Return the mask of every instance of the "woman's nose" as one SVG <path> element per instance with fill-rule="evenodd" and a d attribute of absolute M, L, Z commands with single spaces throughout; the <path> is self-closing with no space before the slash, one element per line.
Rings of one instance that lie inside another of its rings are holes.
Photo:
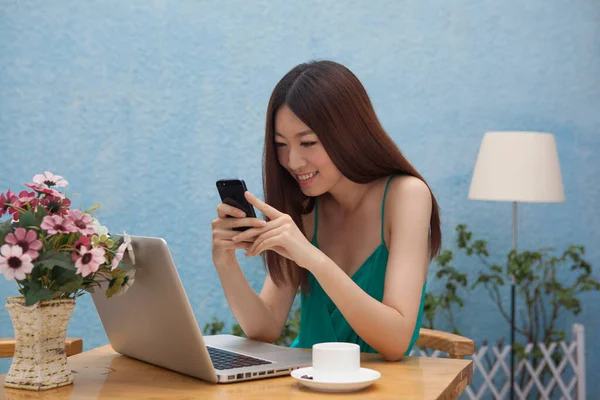
<path fill-rule="evenodd" d="M 291 148 L 289 153 L 288 160 L 288 167 L 292 170 L 297 171 L 295 170 L 300 170 L 306 165 L 306 161 L 299 151 L 291 150 Z"/>

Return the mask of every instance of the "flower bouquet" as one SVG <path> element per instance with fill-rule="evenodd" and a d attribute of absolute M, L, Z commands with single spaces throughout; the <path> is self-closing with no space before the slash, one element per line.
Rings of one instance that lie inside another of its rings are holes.
<path fill-rule="evenodd" d="M 66 329 L 75 304 L 75 298 L 104 286 L 107 298 L 122 293 L 133 284 L 135 259 L 129 237 L 125 232 L 121 235 L 109 234 L 108 229 L 102 226 L 94 216 L 97 205 L 84 211 L 71 208 L 71 201 L 59 189 L 67 186 L 67 181 L 63 177 L 47 172 L 33 176 L 33 182 L 25 185 L 32 191 L 23 190 L 18 195 L 10 191 L 0 194 L 0 220 L 8 215 L 8 220 L 0 223 L 0 272 L 5 278 L 16 282 L 20 296 L 7 298 L 7 307 L 14 327 L 16 340 L 14 357 L 9 372 L 5 378 L 5 386 L 35 390 L 43 390 L 72 383 L 73 377 L 66 360 L 65 347 Z M 124 262 L 126 252 L 132 265 Z"/>

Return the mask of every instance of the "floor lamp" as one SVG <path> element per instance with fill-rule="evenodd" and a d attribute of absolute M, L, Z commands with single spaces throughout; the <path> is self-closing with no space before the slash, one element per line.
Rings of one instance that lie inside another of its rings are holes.
<path fill-rule="evenodd" d="M 504 201 L 512 202 L 513 220 L 513 250 L 517 249 L 517 202 L 551 203 L 564 201 L 564 193 L 555 141 L 553 134 L 534 132 L 488 132 L 483 137 L 474 170 L 468 197 L 475 200 Z M 511 341 L 510 398 L 514 400 L 514 348 L 515 338 L 515 280 L 513 275 L 511 283 Z"/>

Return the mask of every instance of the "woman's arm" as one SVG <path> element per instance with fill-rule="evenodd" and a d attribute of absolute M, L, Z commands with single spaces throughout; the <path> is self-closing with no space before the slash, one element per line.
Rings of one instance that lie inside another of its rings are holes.
<path fill-rule="evenodd" d="M 429 227 L 432 203 L 429 189 L 421 180 L 411 177 L 393 178 L 388 191 L 386 212 L 391 232 L 383 301 L 379 302 L 362 290 L 343 270 L 327 257 L 322 257 L 319 262 L 304 267 L 309 269 L 358 335 L 388 360 L 394 361 L 402 358 L 410 343 L 418 314 L 423 286 L 426 278 L 429 261 Z"/>
<path fill-rule="evenodd" d="M 286 284 L 276 287 L 268 275 L 260 296 L 253 289 L 242 272 L 235 253 L 236 249 L 248 249 L 252 242 L 241 242 L 235 243 L 230 239 L 240 232 L 232 230 L 238 226 L 265 226 L 264 221 L 253 218 L 244 218 L 240 211 L 226 204 L 220 204 L 217 209 L 217 218 L 212 222 L 213 236 L 213 246 L 212 251 L 213 261 L 224 291 L 226 298 L 235 317 L 248 337 L 258 340 L 269 342 L 275 341 L 280 335 L 290 310 L 297 288 L 293 283 Z M 239 218 L 227 218 L 227 216 L 233 216 Z"/>
<path fill-rule="evenodd" d="M 234 316 L 247 336 L 251 339 L 267 342 L 273 342 L 279 338 L 294 300 L 296 289 L 292 283 L 283 284 L 279 288 L 274 284 L 269 275 L 267 276 L 260 295 L 255 292 L 244 275 L 236 258 L 232 257 L 227 264 L 216 268 L 220 280 L 228 303 Z"/>
<path fill-rule="evenodd" d="M 288 281 L 280 286 L 276 286 L 268 274 L 260 294 L 260 297 L 273 316 L 274 322 L 274 328 L 271 336 L 266 336 L 263 341 L 268 342 L 275 342 L 280 336 L 287 320 L 297 292 L 299 284 L 295 282 Z"/>

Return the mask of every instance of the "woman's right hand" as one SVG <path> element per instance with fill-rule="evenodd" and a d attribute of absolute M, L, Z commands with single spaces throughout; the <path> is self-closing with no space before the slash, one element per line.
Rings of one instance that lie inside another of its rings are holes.
<path fill-rule="evenodd" d="M 212 221 L 213 238 L 212 245 L 212 252 L 215 265 L 221 259 L 226 259 L 230 257 L 235 257 L 235 249 L 248 249 L 253 243 L 253 238 L 247 241 L 237 242 L 230 240 L 235 236 L 241 232 L 232 229 L 238 227 L 261 227 L 265 225 L 266 221 L 256 218 L 247 218 L 243 211 L 227 204 L 222 203 L 217 206 L 217 218 Z M 236 217 L 231 218 L 227 216 Z"/>

